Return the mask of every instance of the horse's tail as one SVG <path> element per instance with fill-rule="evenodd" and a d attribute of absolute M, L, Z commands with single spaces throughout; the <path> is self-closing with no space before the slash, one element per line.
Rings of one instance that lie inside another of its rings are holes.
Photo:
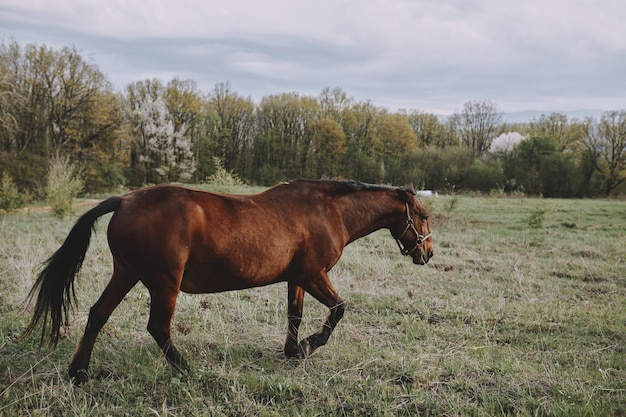
<path fill-rule="evenodd" d="M 43 264 L 43 268 L 28 295 L 27 302 L 31 302 L 38 291 L 34 314 L 22 337 L 26 336 L 42 323 L 40 347 L 45 345 L 49 348 L 54 348 L 59 341 L 61 325 L 68 325 L 68 316 L 76 302 L 76 298 L 74 290 L 74 280 L 82 265 L 89 244 L 92 231 L 98 218 L 105 214 L 116 211 L 122 202 L 122 197 L 111 197 L 90 210 L 78 219 L 60 248 L 47 260 Z"/>

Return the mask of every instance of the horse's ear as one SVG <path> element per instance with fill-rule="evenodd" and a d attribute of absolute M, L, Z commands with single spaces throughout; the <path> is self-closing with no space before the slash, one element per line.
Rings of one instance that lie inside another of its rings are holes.
<path fill-rule="evenodd" d="M 399 197 L 404 203 L 411 201 L 412 197 L 415 193 L 412 189 L 408 188 L 397 188 L 396 190 Z"/>

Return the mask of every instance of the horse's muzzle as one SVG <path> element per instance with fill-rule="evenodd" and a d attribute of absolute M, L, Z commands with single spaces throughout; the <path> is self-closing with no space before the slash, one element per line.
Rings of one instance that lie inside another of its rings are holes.
<path fill-rule="evenodd" d="M 426 253 L 420 250 L 418 250 L 413 258 L 413 263 L 419 265 L 425 265 L 430 259 L 434 255 L 433 251 L 428 251 L 430 252 Z"/>

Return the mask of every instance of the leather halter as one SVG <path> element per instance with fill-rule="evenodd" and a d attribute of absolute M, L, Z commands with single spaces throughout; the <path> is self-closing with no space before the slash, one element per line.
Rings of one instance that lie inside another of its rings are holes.
<path fill-rule="evenodd" d="M 407 216 L 405 229 L 399 237 L 395 238 L 402 255 L 407 256 L 411 254 L 427 239 L 431 237 L 431 233 L 426 235 L 422 235 L 418 232 L 414 226 L 414 222 L 410 215 L 409 206 L 406 202 L 406 216 Z M 408 230 L 411 230 L 415 233 L 416 237 L 415 245 L 409 249 L 402 244 L 401 239 L 404 237 Z"/>

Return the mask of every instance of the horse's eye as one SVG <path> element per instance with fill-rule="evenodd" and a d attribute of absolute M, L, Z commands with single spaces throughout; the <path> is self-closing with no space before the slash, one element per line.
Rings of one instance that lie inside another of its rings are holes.
<path fill-rule="evenodd" d="M 420 216 L 420 218 L 422 221 L 426 221 L 428 220 L 428 216 L 422 216 L 424 215 Z"/>

